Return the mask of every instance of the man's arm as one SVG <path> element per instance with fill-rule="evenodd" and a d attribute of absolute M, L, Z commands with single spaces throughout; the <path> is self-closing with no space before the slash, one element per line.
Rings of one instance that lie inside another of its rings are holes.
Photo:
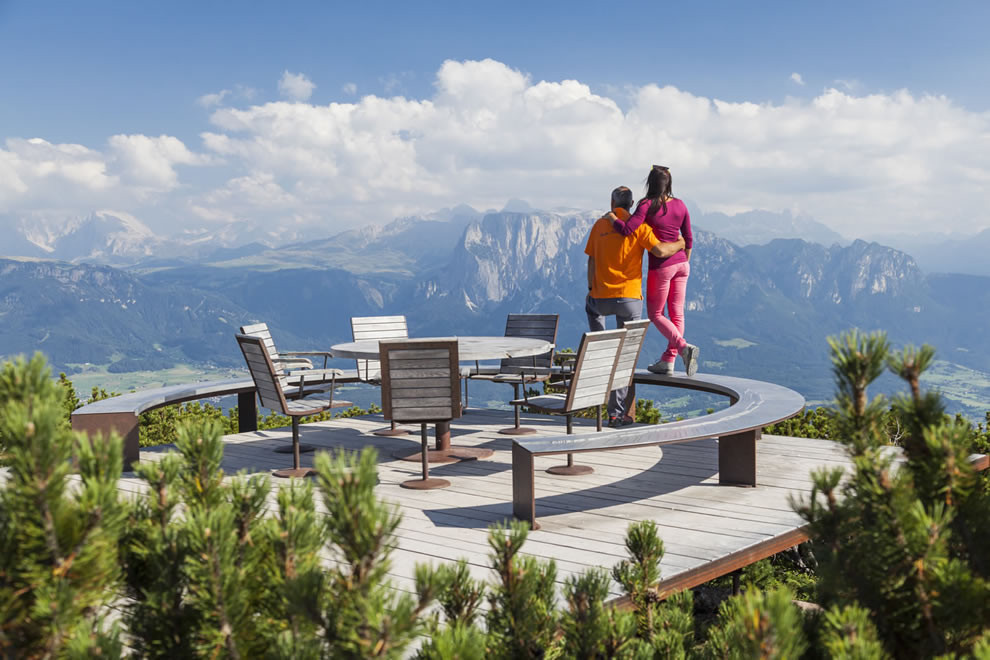
<path fill-rule="evenodd" d="M 671 256 L 684 249 L 685 243 L 684 238 L 680 238 L 675 242 L 668 243 L 666 242 L 659 242 L 650 249 L 651 254 L 660 258 L 666 258 Z"/>
<path fill-rule="evenodd" d="M 589 293 L 592 289 L 594 281 L 595 267 L 595 262 L 593 257 L 589 255 L 588 259 L 587 272 L 588 287 Z"/>

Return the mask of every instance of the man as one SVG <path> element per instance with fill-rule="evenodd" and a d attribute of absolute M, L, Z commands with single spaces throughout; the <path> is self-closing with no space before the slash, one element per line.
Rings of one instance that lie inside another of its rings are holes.
<path fill-rule="evenodd" d="M 585 249 L 588 259 L 587 275 L 589 292 L 586 301 L 586 311 L 591 331 L 605 330 L 605 316 L 615 316 L 619 329 L 627 322 L 640 319 L 642 312 L 642 259 L 644 250 L 648 250 L 657 257 L 664 258 L 671 256 L 684 248 L 684 238 L 672 243 L 660 243 L 649 226 L 642 225 L 628 237 L 624 237 L 613 229 L 611 217 L 607 215 L 599 219 L 592 228 Z M 612 391 L 608 403 L 609 426 L 623 426 L 635 422 L 635 388 L 631 387 Z M 628 219 L 634 201 L 631 189 L 623 186 L 615 189 L 611 197 L 612 212 L 621 219 Z"/>

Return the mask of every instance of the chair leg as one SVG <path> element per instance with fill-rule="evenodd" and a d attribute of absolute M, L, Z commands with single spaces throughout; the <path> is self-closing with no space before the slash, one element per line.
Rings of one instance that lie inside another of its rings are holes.
<path fill-rule="evenodd" d="M 597 423 L 596 431 L 601 432 L 602 430 L 602 409 L 601 405 L 596 407 L 597 415 L 596 417 Z"/>
<path fill-rule="evenodd" d="M 546 473 L 562 476 L 576 476 L 588 474 L 594 472 L 593 468 L 589 466 L 574 464 L 573 453 L 567 453 L 567 464 L 555 466 L 546 469 Z M 568 414 L 566 417 L 567 423 L 567 433 L 572 435 L 572 416 Z"/>
<path fill-rule="evenodd" d="M 421 423 L 421 456 L 422 478 L 401 482 L 400 486 L 410 489 L 425 490 L 445 488 L 450 486 L 450 482 L 444 479 L 429 477 L 429 450 L 427 430 L 427 423 Z"/>
<path fill-rule="evenodd" d="M 280 446 L 272 450 L 276 453 L 285 454 L 293 454 L 295 469 L 299 468 L 299 458 L 298 454 L 303 453 L 309 453 L 315 451 L 315 446 L 299 443 L 299 417 L 292 416 L 293 441 L 290 446 Z"/>
<path fill-rule="evenodd" d="M 299 478 L 311 476 L 316 472 L 311 468 L 301 468 L 300 454 L 302 451 L 299 441 L 299 422 L 300 418 L 297 416 L 292 416 L 292 445 L 291 450 L 293 454 L 293 468 L 287 469 L 276 470 L 272 472 L 273 476 L 281 478 L 286 478 L 295 477 Z"/>
<path fill-rule="evenodd" d="M 497 433 L 507 435 L 524 435 L 533 434 L 538 432 L 534 429 L 520 426 L 521 421 L 520 416 L 520 406 L 514 405 L 514 427 L 502 429 Z M 512 382 L 513 390 L 513 400 L 519 399 L 519 384 Z"/>

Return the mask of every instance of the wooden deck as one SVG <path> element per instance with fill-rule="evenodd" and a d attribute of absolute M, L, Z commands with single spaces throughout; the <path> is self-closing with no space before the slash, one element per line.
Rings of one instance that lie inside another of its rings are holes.
<path fill-rule="evenodd" d="M 763 435 L 758 444 L 758 484 L 756 488 L 718 486 L 716 440 L 581 455 L 581 462 L 595 468 L 594 474 L 578 477 L 556 477 L 541 471 L 560 462 L 562 457 L 536 458 L 536 494 L 542 528 L 531 533 L 524 550 L 528 554 L 557 561 L 558 581 L 596 566 L 610 568 L 625 557 L 624 536 L 630 523 L 651 518 L 657 523 L 666 551 L 661 565 L 662 587 L 685 588 L 728 572 L 803 540 L 803 521 L 791 509 L 789 497 L 806 497 L 811 487 L 809 474 L 814 468 L 850 465 L 841 446 L 829 441 Z M 451 426 L 453 445 L 482 446 L 496 451 L 491 459 L 431 466 L 431 474 L 451 480 L 452 487 L 431 492 L 400 489 L 399 482 L 417 476 L 420 464 L 393 459 L 393 452 L 413 453 L 419 449 L 418 433 L 388 439 L 370 434 L 386 425 L 380 415 L 303 425 L 300 440 L 319 448 L 357 450 L 371 445 L 379 449 L 379 496 L 399 504 L 403 516 L 391 572 L 395 588 L 412 591 L 415 563 L 441 563 L 465 557 L 475 576 L 489 579 L 487 526 L 512 517 L 511 437 L 497 434 L 498 429 L 513 425 L 509 411 L 470 409 Z M 225 437 L 224 469 L 229 476 L 240 470 L 265 472 L 288 465 L 289 457 L 271 450 L 291 443 L 290 428 L 242 433 Z M 548 436 L 564 433 L 563 419 L 524 415 L 524 424 Z M 141 482 L 128 472 L 119 484 L 123 491 L 139 491 Z M 140 460 L 155 460 L 170 448 L 142 448 Z M 577 424 L 593 427 L 595 420 L 575 420 Z M 303 465 L 311 465 L 313 453 L 303 456 Z M 618 585 L 613 583 L 613 598 L 621 595 Z"/>

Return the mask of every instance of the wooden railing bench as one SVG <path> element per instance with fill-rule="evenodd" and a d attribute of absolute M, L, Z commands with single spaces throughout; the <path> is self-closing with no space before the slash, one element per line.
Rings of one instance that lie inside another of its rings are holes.
<path fill-rule="evenodd" d="M 128 393 L 87 404 L 71 413 L 71 423 L 73 430 L 94 434 L 115 431 L 124 439 L 124 470 L 130 470 L 133 463 L 139 461 L 139 418 L 142 413 L 166 406 L 209 398 L 234 395 L 238 395 L 238 427 L 240 432 L 257 430 L 257 407 L 255 397 L 255 383 L 249 377 L 245 379 L 232 379 L 173 385 Z M 312 387 L 306 382 L 306 394 L 318 393 L 328 388 L 330 383 L 313 382 Z M 290 384 L 299 384 L 298 375 L 290 378 Z"/>
<path fill-rule="evenodd" d="M 637 427 L 615 432 L 597 432 L 549 437 L 514 439 L 512 450 L 513 513 L 517 519 L 529 522 L 536 530 L 534 460 L 536 456 L 615 450 L 718 438 L 719 483 L 723 485 L 756 486 L 756 445 L 763 427 L 792 417 L 804 411 L 805 399 L 798 393 L 785 387 L 761 381 L 720 375 L 698 374 L 691 378 L 681 375 L 664 376 L 637 369 L 633 381 L 639 385 L 654 385 L 703 391 L 726 396 L 730 401 L 730 407 L 706 416 L 644 427 Z"/>

